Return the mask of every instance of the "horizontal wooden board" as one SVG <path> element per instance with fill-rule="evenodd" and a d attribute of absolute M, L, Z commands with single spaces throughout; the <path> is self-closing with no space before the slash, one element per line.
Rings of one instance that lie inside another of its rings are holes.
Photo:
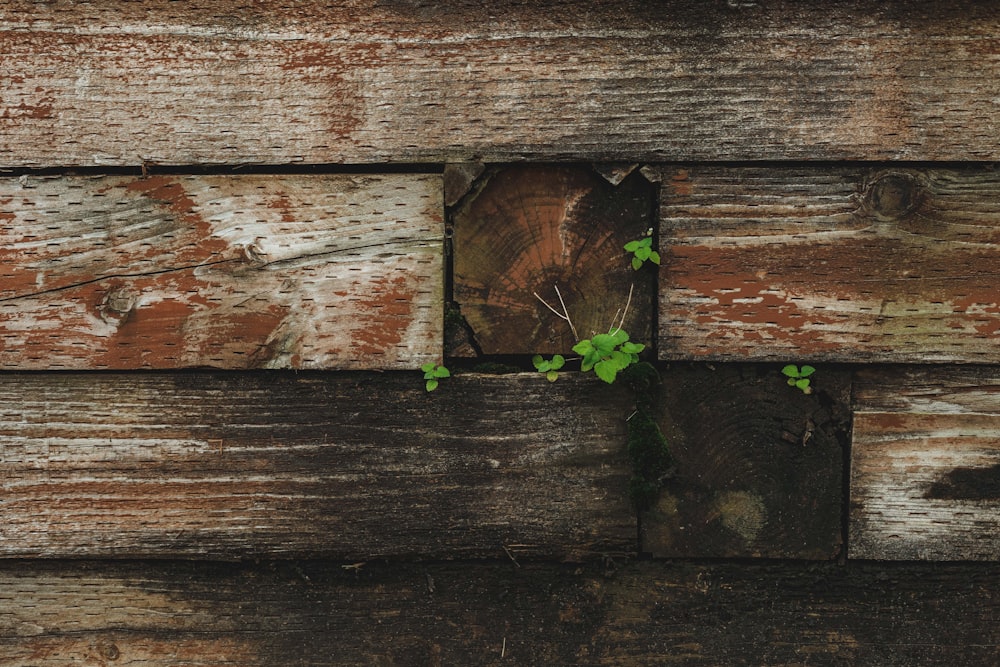
<path fill-rule="evenodd" d="M 636 343 L 651 344 L 655 273 L 649 268 L 634 270 L 624 244 L 644 237 L 653 226 L 654 195 L 649 183 L 639 175 L 614 187 L 590 168 L 528 165 L 507 167 L 494 173 L 453 213 L 454 299 L 470 327 L 476 349 L 484 354 L 567 354 L 579 340 L 622 326 Z"/>
<path fill-rule="evenodd" d="M 351 368 L 410 369 L 440 358 L 443 345 L 443 211 L 440 175 L 289 175 L 41 177 L 0 178 L 0 369 L 121 369 L 208 366 L 222 368 Z"/>
<path fill-rule="evenodd" d="M 434 394 L 425 393 L 421 374 L 176 373 L 172 374 L 8 374 L 0 382 L 0 557 L 252 558 L 315 555 L 364 560 L 385 557 L 545 557 L 576 559 L 635 550 L 635 521 L 627 500 L 628 465 L 625 459 L 625 420 L 632 406 L 626 394 L 595 379 L 568 376 L 553 386 L 537 373 L 508 376 L 461 375 L 445 380 Z"/>
<path fill-rule="evenodd" d="M 857 375 L 851 470 L 851 498 L 849 552 L 852 557 L 877 559 L 990 560 L 1000 559 L 1000 371 L 991 367 L 865 370 Z"/>
<path fill-rule="evenodd" d="M 603 0 L 582 6 L 573 0 L 420 3 L 353 0 L 344 2 L 215 0 L 194 5 L 163 0 L 128 4 L 7 1 L 0 19 L 0 58 L 4 63 L 0 103 L 0 166 L 192 164 L 415 162 L 541 160 L 727 160 L 816 159 L 997 160 L 1000 156 L 995 120 L 1000 113 L 1000 10 L 992 3 L 966 0 L 944 3 L 907 0 L 882 6 L 859 0 L 817 3 L 674 0 L 653 4 L 640 0 Z"/>
<path fill-rule="evenodd" d="M 871 362 L 1000 362 L 1000 206 L 1000 174 L 991 168 L 769 167 L 674 166 L 661 168 L 660 239 L 665 265 L 660 284 L 660 357 L 681 358 Z"/>
<path fill-rule="evenodd" d="M 673 364 L 663 373 L 664 388 L 658 416 L 674 461 L 674 474 L 664 482 L 657 504 L 641 518 L 643 550 L 657 557 L 719 558 L 746 557 L 833 559 L 842 553 L 843 474 L 849 426 L 850 377 L 844 370 L 820 369 L 813 377 L 813 392 L 810 396 L 788 385 L 778 366 L 693 366 Z"/>
<path fill-rule="evenodd" d="M 11 563 L 0 566 L 0 661 L 7 667 L 108 667 L 114 665 L 284 667 L 327 665 L 433 666 L 438 665 L 593 665 L 626 667 L 662 665 L 873 665 L 884 667 L 990 665 L 1000 660 L 1000 631 L 997 627 L 996 564 L 874 566 L 870 564 L 831 565 L 660 563 L 629 563 L 612 572 L 547 565 L 515 565 L 508 561 L 497 564 L 450 564 L 405 565 L 284 562 L 231 567 L 188 563 Z"/>

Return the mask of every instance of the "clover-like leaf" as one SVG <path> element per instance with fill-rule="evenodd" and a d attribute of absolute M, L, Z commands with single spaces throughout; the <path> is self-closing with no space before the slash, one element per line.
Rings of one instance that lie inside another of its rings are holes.
<path fill-rule="evenodd" d="M 451 376 L 450 371 L 444 366 L 432 362 L 421 365 L 423 376 L 426 381 L 425 384 L 426 391 L 430 392 L 435 390 L 439 385 L 439 379 Z"/>

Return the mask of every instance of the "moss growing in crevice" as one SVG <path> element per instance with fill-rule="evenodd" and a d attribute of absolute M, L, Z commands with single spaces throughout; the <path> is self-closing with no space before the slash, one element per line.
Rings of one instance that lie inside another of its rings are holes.
<path fill-rule="evenodd" d="M 653 365 L 643 362 L 630 367 L 623 372 L 623 378 L 635 394 L 636 409 L 628 420 L 628 431 L 627 450 L 633 473 L 629 485 L 630 499 L 638 512 L 644 512 L 654 505 L 661 487 L 672 471 L 673 461 L 666 438 L 652 416 L 652 410 L 660 385 L 660 376 Z"/>

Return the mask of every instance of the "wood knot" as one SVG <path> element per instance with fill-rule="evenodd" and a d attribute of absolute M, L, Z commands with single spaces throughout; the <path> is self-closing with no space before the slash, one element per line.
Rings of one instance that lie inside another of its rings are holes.
<path fill-rule="evenodd" d="M 267 264 L 267 254 L 260 245 L 261 237 L 259 237 L 250 243 L 242 246 L 242 256 L 244 261 L 254 267 L 258 268 Z"/>
<path fill-rule="evenodd" d="M 117 646 L 113 643 L 108 643 L 100 646 L 100 651 L 101 655 L 105 660 L 112 661 L 118 660 L 120 656 L 120 652 Z"/>
<path fill-rule="evenodd" d="M 106 292 L 98 308 L 101 317 L 105 322 L 112 323 L 119 326 L 125 322 L 136 305 L 137 297 L 133 291 L 126 287 L 115 287 Z"/>
<path fill-rule="evenodd" d="M 904 172 L 888 172 L 876 176 L 866 187 L 863 197 L 863 206 L 865 211 L 875 216 L 877 220 L 887 221 L 898 220 L 906 217 L 918 208 L 924 199 L 925 193 L 924 185 L 915 174 Z"/>

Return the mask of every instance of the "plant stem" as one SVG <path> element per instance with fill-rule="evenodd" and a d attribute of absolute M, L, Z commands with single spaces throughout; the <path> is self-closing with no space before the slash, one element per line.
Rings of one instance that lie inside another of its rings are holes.
<path fill-rule="evenodd" d="M 623 310 L 620 310 L 621 314 L 621 318 L 618 326 L 614 327 L 614 320 L 618 318 L 618 313 L 617 311 L 613 320 L 611 329 L 609 333 L 613 334 L 622 329 L 624 325 L 625 319 L 632 299 L 634 287 L 634 283 L 630 284 L 630 288 L 626 304 Z"/>
<path fill-rule="evenodd" d="M 533 292 L 533 295 L 552 312 L 559 317 L 567 322 L 575 340 L 579 340 L 579 336 L 575 327 L 569 316 L 566 306 L 557 285 L 553 285 L 562 308 L 564 312 L 561 313 L 555 309 L 542 298 L 537 292 Z"/>

